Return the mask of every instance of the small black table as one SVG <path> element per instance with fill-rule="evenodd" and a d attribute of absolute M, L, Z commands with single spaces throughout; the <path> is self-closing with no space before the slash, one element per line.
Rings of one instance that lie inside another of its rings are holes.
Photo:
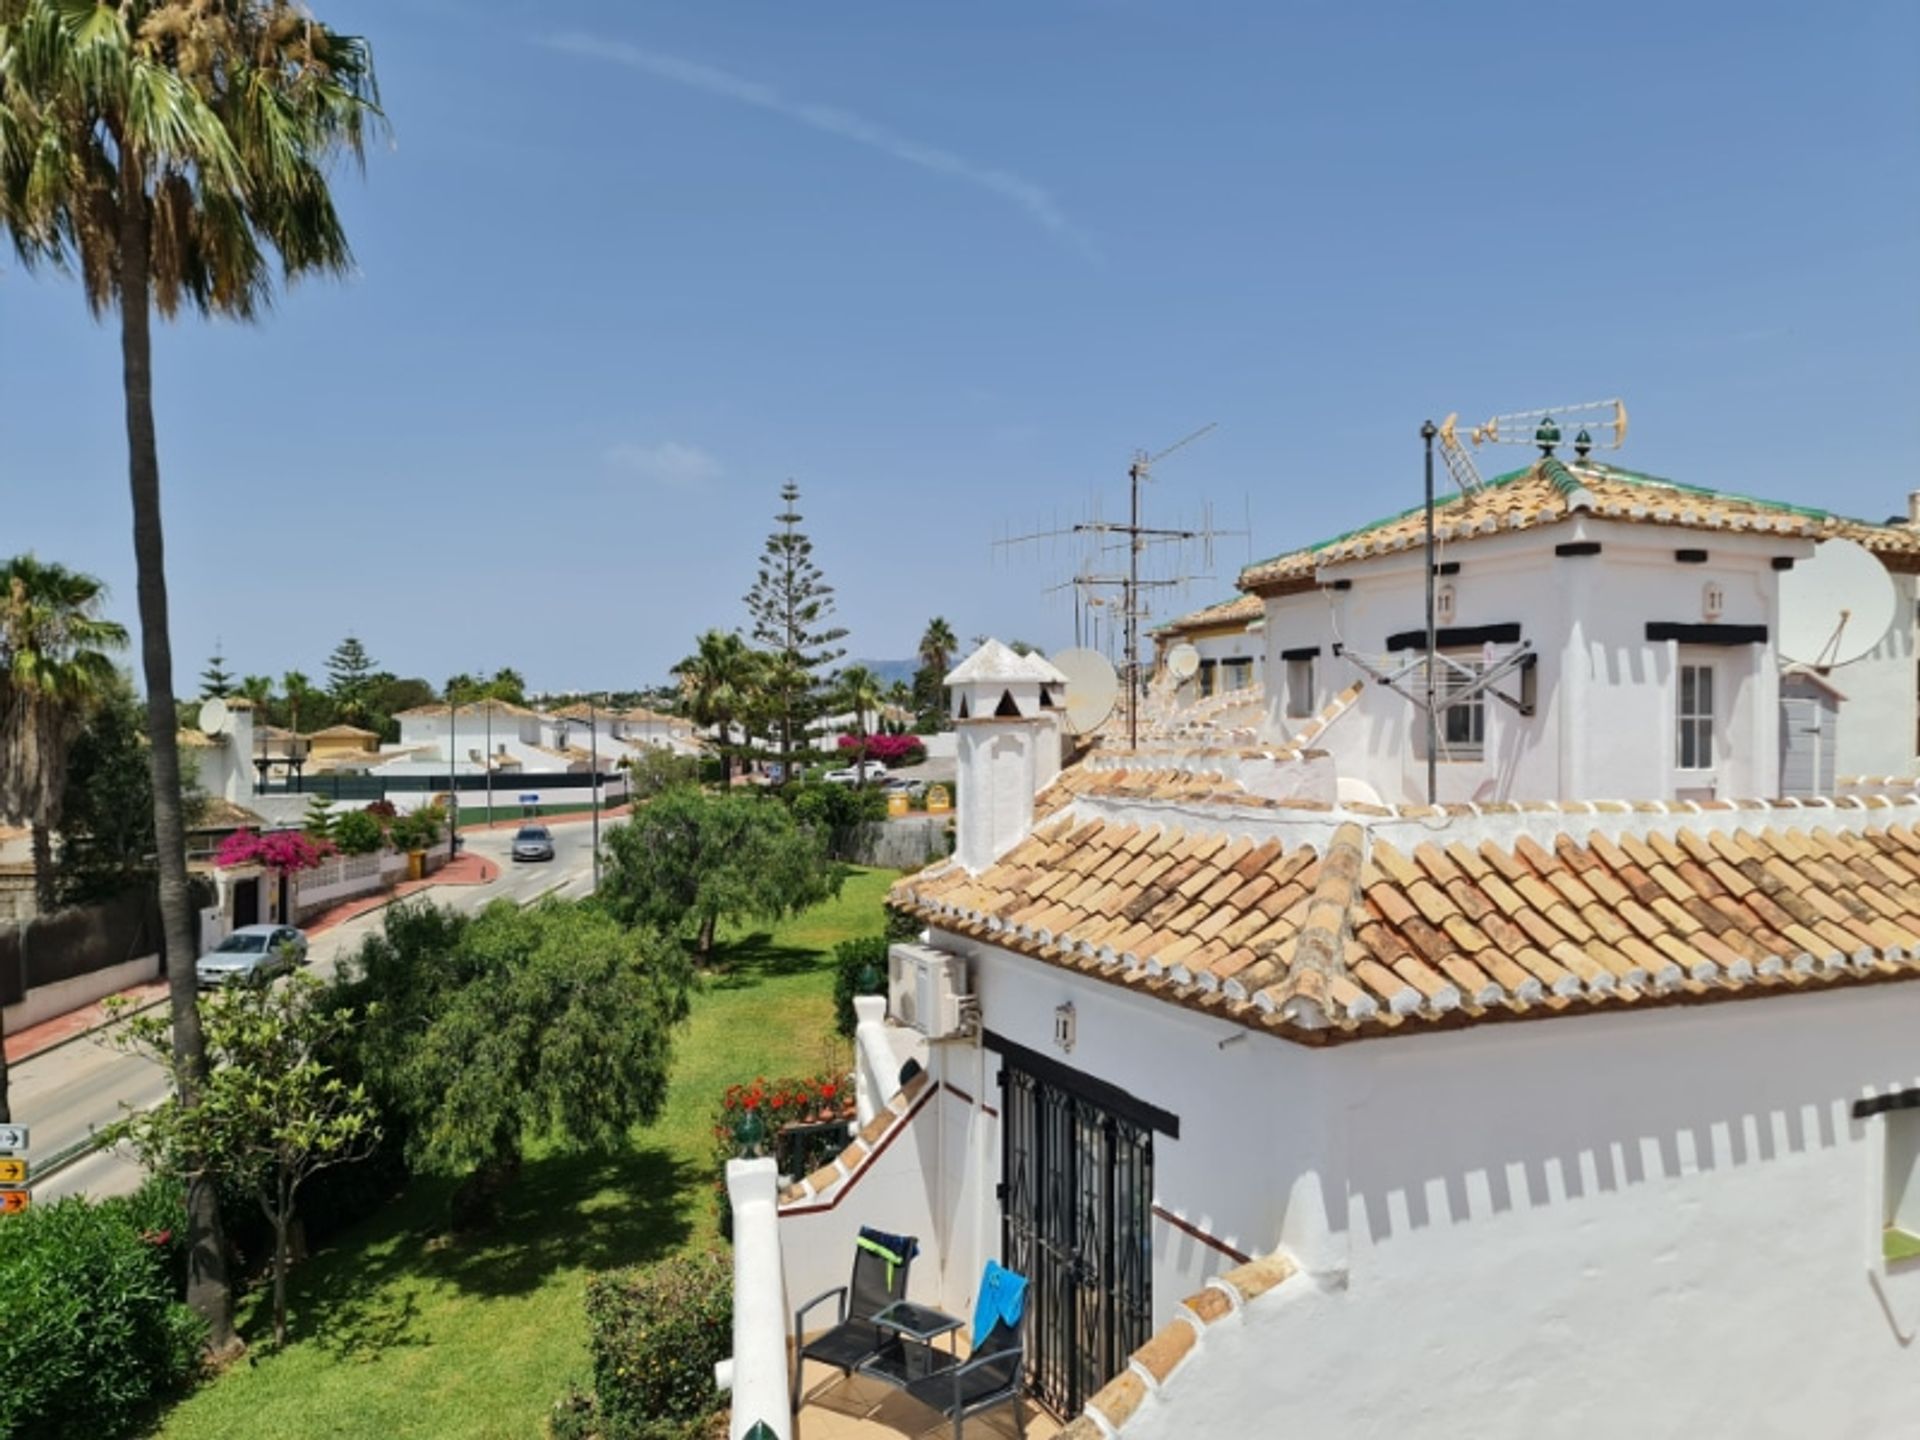
<path fill-rule="evenodd" d="M 872 1317 L 873 1324 L 883 1332 L 891 1332 L 896 1339 L 859 1367 L 862 1372 L 901 1388 L 958 1364 L 957 1341 L 951 1342 L 948 1353 L 936 1350 L 931 1342 L 942 1336 L 956 1335 L 965 1322 L 936 1308 L 901 1300 L 885 1307 Z"/>

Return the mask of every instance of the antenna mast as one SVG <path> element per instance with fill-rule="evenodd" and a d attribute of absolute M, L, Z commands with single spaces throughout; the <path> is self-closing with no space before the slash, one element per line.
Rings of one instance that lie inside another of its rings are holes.
<path fill-rule="evenodd" d="M 1153 590 L 1186 585 L 1200 576 L 1142 577 L 1141 563 L 1150 545 L 1201 542 L 1206 550 L 1205 564 L 1211 565 L 1211 542 L 1224 532 L 1213 529 L 1210 506 L 1204 513 L 1199 529 L 1156 527 L 1142 524 L 1142 486 L 1152 478 L 1153 465 L 1217 428 L 1212 421 L 1154 455 L 1138 450 L 1128 468 L 1130 494 L 1129 519 L 1125 524 L 1095 518 L 1067 526 L 1007 538 L 997 543 L 1006 546 L 1064 537 L 1090 538 L 1096 553 L 1070 580 L 1053 589 L 1074 587 L 1077 612 L 1080 595 L 1087 590 L 1116 587 L 1120 592 L 1125 654 L 1121 669 L 1125 686 L 1128 746 L 1137 749 L 1142 668 L 1140 653 L 1140 622 L 1149 617 L 1145 596 Z M 1101 573 L 1093 567 L 1099 553 L 1125 546 L 1128 561 L 1124 574 Z M 1090 610 L 1101 603 L 1097 598 L 1087 602 Z"/>

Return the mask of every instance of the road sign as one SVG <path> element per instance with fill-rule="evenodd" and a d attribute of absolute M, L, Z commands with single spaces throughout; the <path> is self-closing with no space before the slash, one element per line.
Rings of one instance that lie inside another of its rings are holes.
<path fill-rule="evenodd" d="M 520 794 L 518 803 L 524 806 L 530 806 L 539 804 L 539 795 L 535 793 L 533 794 Z"/>
<path fill-rule="evenodd" d="M 29 1208 L 31 1201 L 29 1192 L 22 1190 L 0 1190 L 0 1215 L 22 1213 Z"/>
<path fill-rule="evenodd" d="M 26 1183 L 28 1178 L 28 1164 L 26 1160 L 17 1158 L 0 1158 L 0 1185 L 21 1185 Z"/>
<path fill-rule="evenodd" d="M 16 1152 L 28 1150 L 30 1136 L 29 1127 L 22 1125 L 0 1125 L 0 1152 Z"/>

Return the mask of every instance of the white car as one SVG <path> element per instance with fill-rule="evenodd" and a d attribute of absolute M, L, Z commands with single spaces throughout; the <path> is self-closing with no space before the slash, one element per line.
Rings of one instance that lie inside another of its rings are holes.
<path fill-rule="evenodd" d="M 888 772 L 885 764 L 876 760 L 868 760 L 852 766 L 826 773 L 823 778 L 826 783 L 837 784 L 857 784 L 861 779 L 862 770 L 869 782 L 884 779 Z"/>
<path fill-rule="evenodd" d="M 263 981 L 305 962 L 308 946 L 306 936 L 295 927 L 267 924 L 241 927 L 232 932 L 210 952 L 199 957 L 195 966 L 198 985 L 202 988 L 214 988 L 236 982 L 250 983 Z"/>

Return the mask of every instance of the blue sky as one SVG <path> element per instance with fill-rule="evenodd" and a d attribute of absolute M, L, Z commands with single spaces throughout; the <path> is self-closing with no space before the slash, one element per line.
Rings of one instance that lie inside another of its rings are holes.
<path fill-rule="evenodd" d="M 1251 527 L 1166 614 L 1226 595 L 1238 565 L 1418 501 L 1420 422 L 1624 394 L 1634 417 L 1623 465 L 1881 518 L 1919 481 L 1915 395 L 1920 392 L 1920 7 L 1907 3 L 1592 6 L 1160 3 L 1156 0 L 677 5 L 548 0 L 314 0 L 319 14 L 374 41 L 395 141 L 338 184 L 360 265 L 349 283 L 301 285 L 261 327 L 184 323 L 161 334 L 156 357 L 177 669 L 188 685 L 219 637 L 235 671 L 310 671 L 348 629 L 400 674 L 518 666 L 538 687 L 626 686 L 659 679 L 702 627 L 736 625 L 781 481 L 792 475 L 857 656 L 905 656 L 934 612 L 959 631 L 1070 643 L 1072 609 L 1041 592 L 1070 569 L 1068 552 L 996 557 L 995 534 L 1121 507 L 1126 460 L 1215 420 L 1219 428 L 1160 468 L 1149 515 Z M 104 576 L 129 622 L 134 596 L 115 334 L 90 322 L 72 284 L 24 276 L 0 267 L 0 552 L 26 548 Z"/>

